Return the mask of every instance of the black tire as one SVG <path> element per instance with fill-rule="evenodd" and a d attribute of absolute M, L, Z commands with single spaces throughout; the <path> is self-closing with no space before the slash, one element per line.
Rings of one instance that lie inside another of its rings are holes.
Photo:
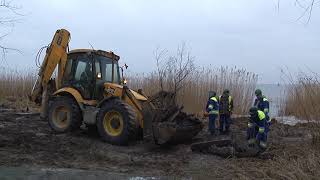
<path fill-rule="evenodd" d="M 48 121 L 49 125 L 55 132 L 59 133 L 63 133 L 78 129 L 79 129 L 82 123 L 82 116 L 81 111 L 77 103 L 72 98 L 64 96 L 58 96 L 60 97 L 56 97 L 49 101 L 48 117 Z M 62 122 L 62 126 L 58 121 L 62 118 L 57 118 L 59 111 L 62 108 L 67 111 L 63 117 L 67 116 L 68 117 L 64 118 L 61 119 L 65 119 L 60 121 L 65 121 L 67 122 Z"/>
<path fill-rule="evenodd" d="M 97 116 L 97 126 L 98 132 L 102 139 L 105 141 L 114 145 L 128 145 L 129 141 L 131 140 L 135 140 L 137 135 L 136 113 L 128 104 L 118 99 L 113 99 L 103 104 Z M 119 131 L 119 134 L 113 134 L 109 132 L 108 132 L 107 128 L 105 128 L 104 122 L 109 120 L 104 120 L 106 115 L 107 119 L 108 119 L 108 113 L 112 113 L 114 112 L 119 113 L 117 114 L 121 116 L 122 123 L 123 121 L 121 131 Z"/>

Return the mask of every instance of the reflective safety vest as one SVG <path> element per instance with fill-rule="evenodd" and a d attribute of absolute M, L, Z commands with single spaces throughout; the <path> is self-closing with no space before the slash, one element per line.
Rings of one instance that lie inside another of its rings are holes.
<path fill-rule="evenodd" d="M 210 99 L 216 102 L 218 102 L 217 98 L 215 97 L 211 97 Z"/>
<path fill-rule="evenodd" d="M 264 97 L 263 100 L 263 101 L 266 105 L 266 108 L 265 106 L 263 110 L 264 112 L 265 113 L 269 113 L 269 103 L 268 99 Z"/>
<path fill-rule="evenodd" d="M 209 114 L 218 114 L 219 113 L 218 108 L 214 109 L 214 105 L 213 104 L 209 104 L 208 107 L 210 109 Z M 217 105 L 218 101 L 216 97 L 211 97 L 210 100 L 214 101 Z"/>
<path fill-rule="evenodd" d="M 229 94 L 228 98 L 228 102 L 231 103 L 232 99 L 232 98 Z M 219 99 L 220 100 L 222 96 L 220 94 Z"/>
<path fill-rule="evenodd" d="M 258 117 L 260 121 L 261 121 L 266 118 L 266 116 L 264 112 L 260 110 L 256 111 L 258 112 Z"/>
<path fill-rule="evenodd" d="M 260 110 L 267 114 L 269 113 L 269 102 L 268 100 L 264 95 L 261 101 L 258 99 L 256 99 L 254 106 L 256 107 Z"/>
<path fill-rule="evenodd" d="M 261 122 L 264 120 L 265 120 L 266 116 L 264 112 L 260 110 L 258 110 L 257 113 L 258 113 L 258 117 L 256 121 L 259 121 L 257 122 L 248 122 L 248 128 L 251 128 L 257 125 L 259 127 L 258 132 L 260 133 L 264 133 L 265 131 L 265 127 L 264 123 Z"/>
<path fill-rule="evenodd" d="M 228 109 L 229 111 L 233 110 L 231 109 L 232 107 L 231 106 L 232 100 L 232 96 L 229 95 L 228 98 Z M 219 101 L 221 101 L 222 96 L 219 96 Z"/>

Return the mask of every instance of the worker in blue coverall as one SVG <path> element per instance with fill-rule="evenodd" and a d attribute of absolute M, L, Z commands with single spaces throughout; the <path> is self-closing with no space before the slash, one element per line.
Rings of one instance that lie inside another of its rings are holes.
<path fill-rule="evenodd" d="M 249 113 L 250 111 L 250 116 L 248 124 L 247 134 L 247 138 L 249 146 L 251 146 L 255 144 L 258 144 L 259 147 L 264 150 L 267 146 L 267 136 L 266 125 L 267 121 L 265 113 L 257 108 L 258 107 L 251 107 Z"/>
<path fill-rule="evenodd" d="M 259 110 L 264 112 L 266 116 L 267 123 L 267 127 L 266 131 L 269 131 L 269 128 L 271 124 L 271 120 L 269 114 L 269 102 L 267 98 L 263 95 L 261 90 L 259 89 L 258 88 L 255 92 L 256 98 L 254 104 L 254 106 L 258 108 Z"/>
<path fill-rule="evenodd" d="M 219 105 L 218 100 L 216 96 L 216 92 L 212 91 L 210 91 L 209 94 L 209 98 L 207 103 L 206 110 L 209 115 L 209 125 L 208 130 L 211 135 L 215 135 L 215 121 L 218 115 L 219 111 Z"/>

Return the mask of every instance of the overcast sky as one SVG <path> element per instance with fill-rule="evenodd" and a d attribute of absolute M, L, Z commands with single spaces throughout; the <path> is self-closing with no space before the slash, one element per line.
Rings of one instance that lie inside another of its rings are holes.
<path fill-rule="evenodd" d="M 164 48 L 174 52 L 178 45 L 185 42 L 195 57 L 197 65 L 237 66 L 259 74 L 259 83 L 278 83 L 280 79 L 280 69 L 286 67 L 292 71 L 305 70 L 309 68 L 314 71 L 320 73 L 320 10 L 317 3 L 312 13 L 311 21 L 306 26 L 307 16 L 296 22 L 304 10 L 296 6 L 294 0 L 280 1 L 280 9 L 277 8 L 277 0 L 213 0 L 209 1 L 191 0 L 163 0 L 159 1 L 145 0 L 119 0 L 113 1 L 85 0 L 14 0 L 13 2 L 22 7 L 18 12 L 25 14 L 15 26 L 9 36 L 0 41 L 3 45 L 20 49 L 24 54 L 10 52 L 7 57 L 8 65 L 15 67 L 35 67 L 34 59 L 39 48 L 50 43 L 56 29 L 65 28 L 71 32 L 72 38 L 70 44 L 71 49 L 76 48 L 90 48 L 89 42 L 96 49 L 111 50 L 120 55 L 122 63 L 127 63 L 131 71 L 148 72 L 155 68 L 153 51 L 158 47 Z"/>

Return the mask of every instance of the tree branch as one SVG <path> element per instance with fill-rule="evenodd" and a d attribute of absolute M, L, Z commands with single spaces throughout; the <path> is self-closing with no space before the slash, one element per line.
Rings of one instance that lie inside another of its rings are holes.
<path fill-rule="evenodd" d="M 12 1 L 1 0 L 0 3 L 0 7 L 5 8 L 9 10 L 13 13 L 19 16 L 24 16 L 24 15 L 16 11 L 22 8 L 21 7 L 16 5 L 14 5 L 13 6 Z"/>
<path fill-rule="evenodd" d="M 4 9 L 10 10 L 8 11 L 14 14 L 14 15 L 11 14 L 12 15 L 11 18 L 9 13 L 9 16 L 7 17 L 1 17 L 0 20 L 0 26 L 1 24 L 4 29 L 4 26 L 11 25 L 11 30 L 8 32 L 0 36 L 0 40 L 2 40 L 10 34 L 14 25 L 19 19 L 13 15 L 23 16 L 23 15 L 17 12 L 21 7 L 19 7 L 15 5 L 12 4 L 12 1 L 1 0 L 0 3 L 0 10 L 6 10 Z M 3 44 L 0 44 L 0 50 L 2 53 L 2 60 L 7 64 L 8 64 L 6 61 L 6 56 L 9 51 L 14 51 L 19 53 L 22 54 L 22 52 L 18 49 L 4 46 Z"/>

